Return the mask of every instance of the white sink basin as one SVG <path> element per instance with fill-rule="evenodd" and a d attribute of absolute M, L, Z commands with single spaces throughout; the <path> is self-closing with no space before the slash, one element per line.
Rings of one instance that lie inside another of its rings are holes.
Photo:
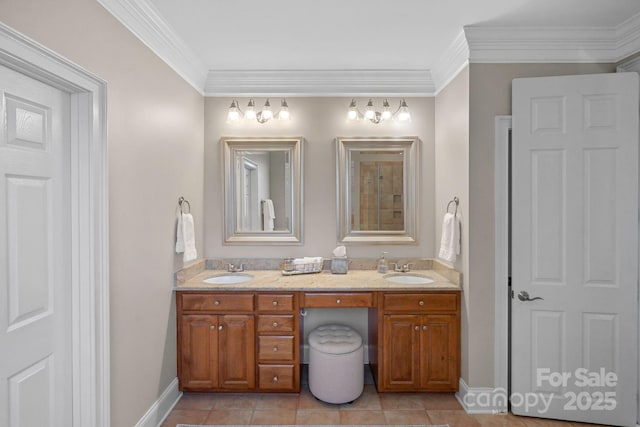
<path fill-rule="evenodd" d="M 402 273 L 398 274 L 392 274 L 383 276 L 384 279 L 391 282 L 402 284 L 427 284 L 435 282 L 431 278 L 424 276 L 415 274 L 407 273 Z"/>
<path fill-rule="evenodd" d="M 249 274 L 235 273 L 229 273 L 210 277 L 204 280 L 205 283 L 214 284 L 233 284 L 242 283 L 253 279 L 253 276 Z"/>

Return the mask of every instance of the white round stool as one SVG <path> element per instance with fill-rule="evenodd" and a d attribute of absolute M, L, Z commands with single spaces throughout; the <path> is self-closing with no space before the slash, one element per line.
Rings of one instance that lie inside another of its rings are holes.
<path fill-rule="evenodd" d="M 319 326 L 310 333 L 308 339 L 310 348 L 309 371 L 309 385 L 311 393 L 317 398 L 328 403 L 339 404 L 354 401 L 362 394 L 364 383 L 364 354 L 362 337 L 354 330 L 346 326 L 333 324 L 329 325 Z"/>

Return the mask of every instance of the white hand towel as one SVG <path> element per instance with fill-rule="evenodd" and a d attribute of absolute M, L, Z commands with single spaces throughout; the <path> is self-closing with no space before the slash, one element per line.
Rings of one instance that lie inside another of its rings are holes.
<path fill-rule="evenodd" d="M 177 215 L 177 219 L 176 240 L 175 249 L 176 253 L 183 253 L 185 250 L 185 245 L 183 231 L 183 226 L 182 213 L 178 211 Z"/>
<path fill-rule="evenodd" d="M 442 229 L 441 244 L 439 253 L 439 257 L 444 260 L 450 262 L 454 262 L 460 253 L 460 231 L 461 225 L 458 217 L 450 213 L 446 213 L 443 218 Z"/>
<path fill-rule="evenodd" d="M 274 231 L 274 223 L 275 215 L 273 203 L 271 199 L 265 199 L 263 205 L 263 231 Z"/>
<path fill-rule="evenodd" d="M 188 262 L 197 259 L 197 251 L 195 245 L 194 218 L 190 213 L 179 214 L 176 244 L 176 252 L 179 253 L 183 252 L 183 261 Z"/>

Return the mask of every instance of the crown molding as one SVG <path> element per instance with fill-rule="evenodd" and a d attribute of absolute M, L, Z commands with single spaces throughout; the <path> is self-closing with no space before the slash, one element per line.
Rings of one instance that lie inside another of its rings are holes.
<path fill-rule="evenodd" d="M 429 70 L 211 70 L 208 74 L 204 94 L 212 97 L 233 96 L 273 96 L 277 95 L 300 96 L 434 96 L 435 86 Z"/>
<path fill-rule="evenodd" d="M 463 28 L 469 45 L 470 55 L 469 61 L 473 63 L 555 63 L 616 62 L 616 29 L 605 28 L 511 27 L 489 27 L 467 26 Z"/>
<path fill-rule="evenodd" d="M 619 62 L 640 51 L 640 14 L 634 15 L 620 25 L 613 27 L 506 27 L 465 26 L 431 70 L 212 70 L 207 72 L 207 67 L 186 45 L 162 17 L 149 0 L 97 0 L 117 19 L 195 89 L 205 96 L 272 96 L 276 95 L 303 96 L 433 96 L 445 87 L 469 63 L 614 63 Z"/>
<path fill-rule="evenodd" d="M 640 73 L 640 55 L 629 60 L 623 62 L 618 65 L 616 71 L 619 72 L 629 72 L 634 71 Z"/>
<path fill-rule="evenodd" d="M 163 19 L 155 7 L 148 0 L 97 0 L 100 4 L 189 84 L 202 94 L 207 76 L 207 67 L 186 45 L 167 22 Z"/>
<path fill-rule="evenodd" d="M 432 70 L 432 74 L 436 89 L 435 96 L 450 83 L 465 67 L 468 63 L 470 54 L 469 47 L 464 31 L 460 31 L 458 35 L 445 51 L 444 55 L 438 60 Z"/>
<path fill-rule="evenodd" d="M 616 47 L 617 59 L 619 61 L 624 59 L 640 51 L 640 14 L 636 14 L 618 26 L 616 28 L 616 33 L 617 43 Z"/>

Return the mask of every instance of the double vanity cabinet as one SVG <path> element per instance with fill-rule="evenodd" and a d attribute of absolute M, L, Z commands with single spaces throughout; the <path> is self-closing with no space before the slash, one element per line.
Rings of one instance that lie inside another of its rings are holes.
<path fill-rule="evenodd" d="M 368 344 L 370 365 L 379 392 L 422 391 L 457 391 L 460 366 L 460 291 L 455 286 L 418 289 L 386 289 L 328 290 L 320 286 L 305 287 L 301 290 L 289 285 L 290 290 L 252 288 L 234 289 L 178 287 L 176 291 L 178 368 L 180 391 L 193 391 L 300 392 L 300 363 L 303 341 L 302 319 L 299 314 L 300 308 L 368 308 Z"/>

